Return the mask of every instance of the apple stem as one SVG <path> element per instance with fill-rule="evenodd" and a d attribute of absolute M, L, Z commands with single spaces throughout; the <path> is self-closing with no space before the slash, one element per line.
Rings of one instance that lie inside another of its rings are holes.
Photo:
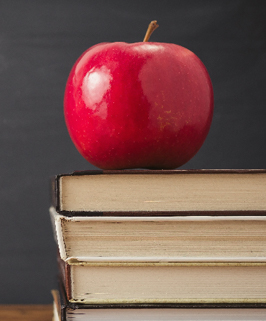
<path fill-rule="evenodd" d="M 144 42 L 148 42 L 152 33 L 155 32 L 153 31 L 159 27 L 159 25 L 158 25 L 156 20 L 153 21 L 151 21 L 151 23 L 149 25 L 143 41 Z"/>

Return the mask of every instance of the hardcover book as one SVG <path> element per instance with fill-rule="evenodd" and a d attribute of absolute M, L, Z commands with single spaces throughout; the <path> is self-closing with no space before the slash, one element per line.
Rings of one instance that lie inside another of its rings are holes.
<path fill-rule="evenodd" d="M 144 308 L 137 307 L 136 305 L 121 306 L 113 305 L 108 306 L 71 303 L 66 299 L 64 291 L 53 290 L 52 292 L 54 300 L 53 301 L 53 321 L 86 321 L 90 320 L 95 321 L 122 321 L 126 320 L 137 321 L 146 321 L 148 320 L 159 321 L 163 320 L 168 321 L 214 321 L 232 321 L 236 320 L 241 321 L 256 321 L 265 319 L 266 309 L 260 308 L 228 308 L 210 309 L 202 306 L 198 309 L 195 305 L 193 309 L 190 308 L 194 306 L 184 304 L 182 308 L 171 305 L 166 306 L 154 305 L 148 305 Z"/>
<path fill-rule="evenodd" d="M 99 171 L 77 172 L 72 174 L 58 175 L 52 180 L 52 198 L 54 207 L 58 213 L 71 216 L 77 215 L 106 216 L 123 216 L 127 215 L 142 216 L 148 215 L 157 216 L 165 215 L 169 216 L 184 215 L 266 215 L 266 199 L 265 195 L 266 181 L 266 170 L 163 170 L 159 171 L 133 170 L 124 170 L 120 171 Z"/>
<path fill-rule="evenodd" d="M 71 216 L 71 217 L 58 214 L 52 206 L 50 210 L 51 219 L 54 229 L 55 239 L 62 259 L 70 262 L 74 260 L 97 262 L 214 262 L 266 262 L 266 216 L 147 216 Z"/>
<path fill-rule="evenodd" d="M 67 300 L 73 303 L 86 304 L 137 304 L 141 305 L 150 304 L 184 304 L 188 303 L 196 305 L 205 304 L 240 304 L 260 305 L 265 307 L 266 301 L 265 293 L 266 285 L 266 263 L 153 263 L 113 262 L 96 263 L 79 261 L 68 263 L 58 258 L 59 269 L 66 293 Z"/>

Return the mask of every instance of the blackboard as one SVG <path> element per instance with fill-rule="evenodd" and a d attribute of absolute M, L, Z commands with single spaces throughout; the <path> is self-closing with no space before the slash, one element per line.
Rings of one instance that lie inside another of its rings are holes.
<path fill-rule="evenodd" d="M 265 168 L 266 158 L 266 110 L 265 106 L 266 64 L 266 2 L 257 0 L 212 1 L 180 0 L 153 1 L 147 0 L 122 1 L 58 0 L 35 1 L 31 0 L 0 0 L 0 103 L 1 183 L 0 266 L 0 303 L 52 303 L 50 291 L 56 284 L 56 249 L 48 213 L 49 201 L 49 178 L 56 174 L 95 168 L 81 157 L 68 136 L 63 115 L 63 99 L 65 83 L 69 72 L 76 59 L 88 48 L 96 43 L 117 41 L 134 42 L 142 40 L 149 22 L 156 19 L 160 26 L 152 36 L 152 41 L 176 43 L 188 48 L 198 55 L 208 69 L 213 83 L 215 99 L 214 117 L 210 132 L 201 150 L 184 168 Z"/>

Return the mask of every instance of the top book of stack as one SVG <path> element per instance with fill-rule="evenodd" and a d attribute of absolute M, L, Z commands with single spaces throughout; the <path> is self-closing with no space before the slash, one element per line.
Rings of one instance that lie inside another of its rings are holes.
<path fill-rule="evenodd" d="M 75 172 L 71 174 L 63 174 L 55 176 L 52 181 L 52 204 L 57 212 L 66 216 L 195 216 L 199 215 L 232 216 L 266 216 L 266 170 L 262 169 L 252 170 L 147 170 L 95 171 Z"/>

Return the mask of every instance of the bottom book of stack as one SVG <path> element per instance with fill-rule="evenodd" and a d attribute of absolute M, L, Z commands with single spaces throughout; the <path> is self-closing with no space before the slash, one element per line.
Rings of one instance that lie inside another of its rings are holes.
<path fill-rule="evenodd" d="M 137 305 L 133 304 L 123 305 L 111 305 L 70 303 L 66 298 L 65 293 L 60 286 L 61 290 L 53 290 L 52 292 L 54 300 L 53 305 L 53 321 L 137 321 L 189 321 L 197 320 L 200 321 L 230 321 L 236 320 L 249 321 L 259 321 L 266 320 L 266 309 L 260 308 L 226 308 L 223 306 L 216 306 L 216 308 L 209 308 L 202 306 L 185 305 L 163 304 L 165 305 L 157 304 Z"/>

